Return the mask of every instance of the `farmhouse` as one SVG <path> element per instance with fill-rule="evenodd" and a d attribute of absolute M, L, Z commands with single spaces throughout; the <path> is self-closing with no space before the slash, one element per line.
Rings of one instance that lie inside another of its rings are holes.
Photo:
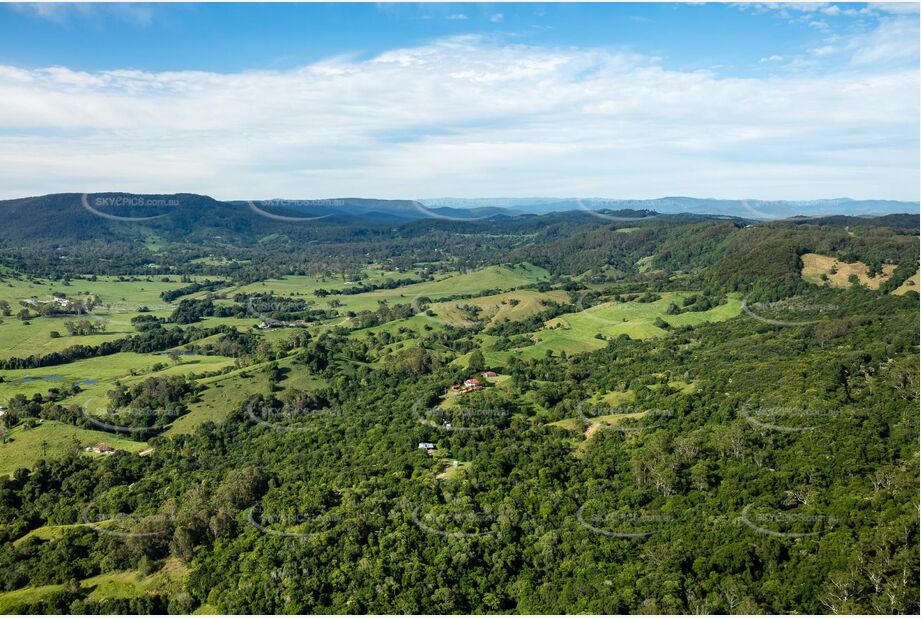
<path fill-rule="evenodd" d="M 466 379 L 463 384 L 455 384 L 451 386 L 447 393 L 449 395 L 457 395 L 481 390 L 484 388 L 482 383 L 478 380 L 474 378 Z"/>
<path fill-rule="evenodd" d="M 282 328 L 286 326 L 285 322 L 277 320 L 270 318 L 265 318 L 258 326 L 259 329 Z"/>
<path fill-rule="evenodd" d="M 310 323 L 303 320 L 299 320 L 291 322 L 287 322 L 270 318 L 266 318 L 256 327 L 263 330 L 267 329 L 293 327 L 302 327 L 300 328 L 308 327 Z"/>
<path fill-rule="evenodd" d="M 98 443 L 85 449 L 88 452 L 92 452 L 106 454 L 110 454 L 116 451 L 115 449 L 109 445 L 105 443 Z"/>
<path fill-rule="evenodd" d="M 420 442 L 417 448 L 425 450 L 428 456 L 433 457 L 435 450 L 435 446 L 433 443 L 425 442 Z"/>

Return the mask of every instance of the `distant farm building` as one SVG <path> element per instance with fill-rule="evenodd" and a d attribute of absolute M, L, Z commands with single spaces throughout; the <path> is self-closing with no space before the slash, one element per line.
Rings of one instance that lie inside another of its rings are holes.
<path fill-rule="evenodd" d="M 474 378 L 471 378 L 464 381 L 464 383 L 460 385 L 456 384 L 451 386 L 447 394 L 450 395 L 455 395 L 478 391 L 483 389 L 483 384 L 478 380 Z"/>
<path fill-rule="evenodd" d="M 303 328 L 310 326 L 309 322 L 302 320 L 288 322 L 270 318 L 266 318 L 261 322 L 259 323 L 258 328 L 263 330 L 276 328 L 297 327 Z"/>
<path fill-rule="evenodd" d="M 85 449 L 88 452 L 100 453 L 105 454 L 110 454 L 116 451 L 112 446 L 105 443 L 98 443 Z"/>

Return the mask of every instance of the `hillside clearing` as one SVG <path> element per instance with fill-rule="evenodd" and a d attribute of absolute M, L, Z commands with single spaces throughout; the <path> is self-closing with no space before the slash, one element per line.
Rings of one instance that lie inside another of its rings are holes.
<path fill-rule="evenodd" d="M 910 277 L 891 293 L 897 295 L 904 295 L 909 291 L 913 291 L 921 293 L 921 287 L 919 287 L 919 271 Z"/>
<path fill-rule="evenodd" d="M 883 272 L 872 277 L 868 273 L 868 266 L 861 262 L 847 263 L 830 256 L 808 253 L 801 256 L 803 267 L 801 273 L 803 278 L 818 285 L 823 285 L 827 283 L 834 287 L 848 288 L 853 284 L 849 280 L 850 275 L 855 275 L 860 285 L 873 289 L 878 289 L 881 284 L 890 278 L 897 266 L 889 264 L 883 266 Z M 822 279 L 822 275 L 827 276 L 827 281 Z"/>
<path fill-rule="evenodd" d="M 74 448 L 78 448 L 82 452 L 88 446 L 103 442 L 118 450 L 138 452 L 149 446 L 144 442 L 138 442 L 119 437 L 110 433 L 79 428 L 71 425 L 47 420 L 28 430 L 21 424 L 7 433 L 5 443 L 0 444 L 0 475 L 9 475 L 19 468 L 31 468 L 42 456 L 43 447 L 47 458 L 61 457 Z"/>

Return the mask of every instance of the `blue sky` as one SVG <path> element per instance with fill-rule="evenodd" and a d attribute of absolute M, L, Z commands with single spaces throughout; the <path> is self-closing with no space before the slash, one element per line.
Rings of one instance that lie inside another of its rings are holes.
<path fill-rule="evenodd" d="M 821 44 L 826 35 L 811 23 L 825 23 L 843 31 L 871 30 L 876 20 L 865 17 L 857 20 L 841 15 L 782 20 L 766 10 L 742 10 L 718 5 L 654 4 L 443 4 L 314 4 L 243 4 L 145 5 L 114 7 L 66 6 L 39 7 L 24 5 L 7 6 L 0 27 L 3 63 L 32 68 L 61 64 L 84 71 L 127 68 L 155 71 L 198 70 L 232 72 L 250 69 L 288 69 L 343 53 L 362 60 L 393 48 L 421 45 L 439 38 L 475 33 L 503 41 L 534 45 L 596 47 L 617 52 L 630 51 L 661 56 L 664 67 L 680 69 L 712 69 L 733 74 L 759 74 L 766 70 L 759 60 L 782 50 L 788 53 L 805 53 Z"/>
<path fill-rule="evenodd" d="M 65 191 L 201 192 L 221 198 L 308 198 L 354 195 L 388 197 L 575 195 L 631 199 L 672 195 L 776 199 L 836 197 L 919 199 L 918 5 L 818 3 L 698 4 L 266 4 L 0 5 L 0 197 Z"/>

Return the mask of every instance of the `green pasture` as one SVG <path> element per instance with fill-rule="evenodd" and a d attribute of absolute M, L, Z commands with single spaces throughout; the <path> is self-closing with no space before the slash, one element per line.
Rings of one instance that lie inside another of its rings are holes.
<path fill-rule="evenodd" d="M 130 598 L 160 592 L 166 593 L 173 592 L 181 586 L 181 582 L 187 575 L 187 569 L 178 562 L 170 560 L 158 571 L 149 575 L 144 575 L 138 571 L 123 571 L 106 573 L 80 581 L 80 587 L 92 590 L 88 596 L 91 600 L 101 600 L 109 598 Z M 65 587 L 62 583 L 52 585 L 36 586 L 0 593 L 0 613 L 14 613 L 23 603 L 34 603 L 52 594 L 63 591 Z"/>
<path fill-rule="evenodd" d="M 234 364 L 234 358 L 219 356 L 184 355 L 176 365 L 163 353 L 144 354 L 124 352 L 111 355 L 78 360 L 67 364 L 31 369 L 0 371 L 0 375 L 4 380 L 0 385 L 0 402 L 6 402 L 15 395 L 20 393 L 30 398 L 35 393 L 46 394 L 50 388 L 67 389 L 74 383 L 80 383 L 81 393 L 65 401 L 83 401 L 89 398 L 105 398 L 106 392 L 112 389 L 116 381 L 131 384 L 158 375 L 200 374 L 220 370 Z M 167 366 L 155 372 L 152 368 L 159 363 Z M 89 379 L 96 384 L 85 383 Z"/>
<path fill-rule="evenodd" d="M 66 455 L 72 448 L 78 448 L 82 451 L 85 447 L 104 442 L 117 449 L 135 452 L 139 452 L 147 448 L 147 443 L 137 442 L 105 432 L 78 428 L 68 424 L 46 420 L 29 429 L 21 424 L 7 432 L 0 444 L 0 476 L 11 475 L 17 468 L 31 468 L 42 456 L 43 448 L 47 459 Z M 86 456 L 106 456 L 90 454 Z"/>
<path fill-rule="evenodd" d="M 72 280 L 68 286 L 61 282 L 34 282 L 24 279 L 11 278 L 0 282 L 0 300 L 8 301 L 13 315 L 0 317 L 0 359 L 44 355 L 76 345 L 93 345 L 134 334 L 129 320 L 140 314 L 138 308 L 147 307 L 150 311 L 146 314 L 167 318 L 175 306 L 160 299 L 160 293 L 188 285 L 175 276 L 167 277 L 168 281 L 159 276 L 149 278 L 139 276 L 132 280 L 119 281 L 117 277 L 98 277 L 96 281 Z M 63 293 L 70 299 L 81 299 L 94 293 L 102 303 L 94 308 L 92 314 L 85 316 L 35 316 L 24 322 L 15 316 L 23 308 L 22 300 L 49 301 L 55 292 Z M 105 323 L 106 331 L 100 334 L 85 336 L 69 336 L 64 322 L 83 318 Z M 55 330 L 62 336 L 55 338 L 50 336 Z"/>
<path fill-rule="evenodd" d="M 337 295 L 333 298 L 342 304 L 341 310 L 359 311 L 376 309 L 380 301 L 387 301 L 390 305 L 403 304 L 410 304 L 416 299 L 426 297 L 432 300 L 448 296 L 458 295 L 479 294 L 488 289 L 507 290 L 521 286 L 539 282 L 549 278 L 549 273 L 544 269 L 528 264 L 513 266 L 492 266 L 466 273 L 453 275 L 433 281 L 427 281 L 392 289 L 380 290 L 354 295 Z"/>

